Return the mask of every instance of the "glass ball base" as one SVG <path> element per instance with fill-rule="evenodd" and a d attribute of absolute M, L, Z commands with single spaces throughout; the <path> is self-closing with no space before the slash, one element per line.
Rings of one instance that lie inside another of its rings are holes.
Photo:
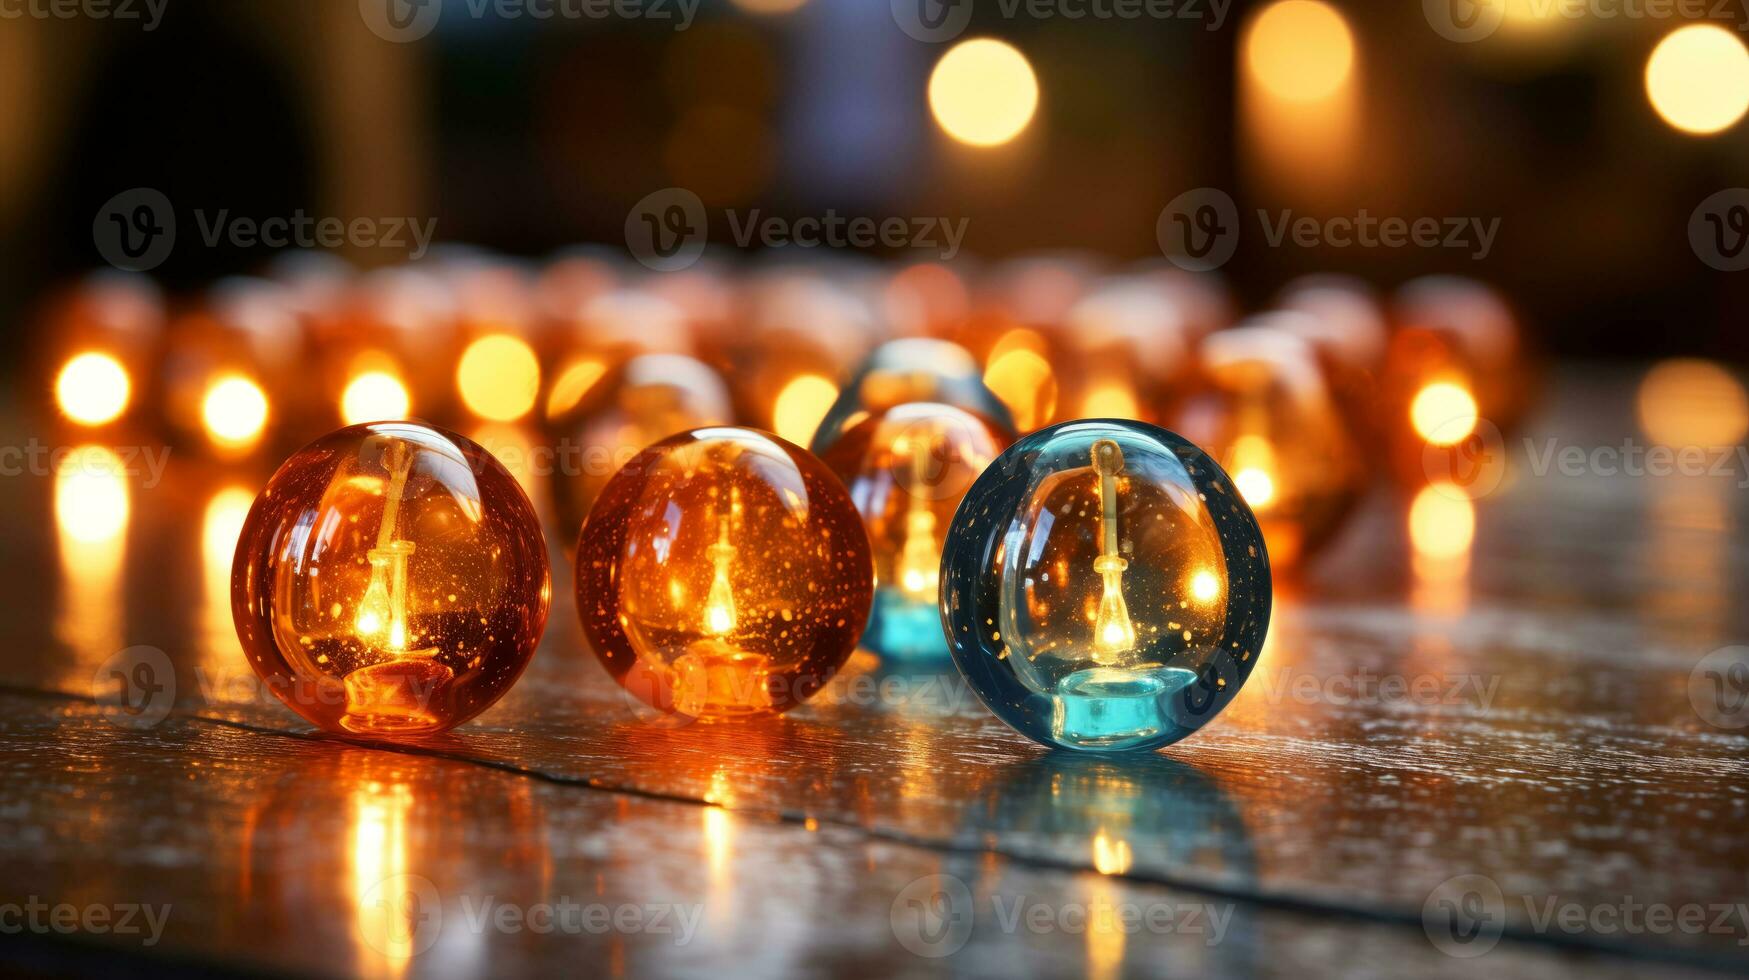
<path fill-rule="evenodd" d="M 433 710 L 441 688 L 454 678 L 452 669 L 431 659 L 439 651 L 432 649 L 411 652 L 392 660 L 359 668 L 343 677 L 347 709 L 339 722 L 346 731 L 362 734 L 403 735 L 437 732 L 446 726 L 442 717 Z"/>
<path fill-rule="evenodd" d="M 862 640 L 862 646 L 888 659 L 904 661 L 945 661 L 950 659 L 950 650 L 941 623 L 939 608 L 935 602 L 916 602 L 898 589 L 883 587 L 876 590 L 870 621 Z"/>
<path fill-rule="evenodd" d="M 1140 746 L 1177 727 L 1167 712 L 1171 699 L 1198 679 L 1195 672 L 1170 666 L 1146 670 L 1110 667 L 1092 667 L 1063 676 L 1050 700 L 1052 705 L 1051 732 L 1054 739 L 1084 747 L 1120 749 L 1133 745 Z"/>
<path fill-rule="evenodd" d="M 673 708 L 681 714 L 706 719 L 716 719 L 767 713 L 772 710 L 769 661 L 765 655 L 741 650 L 720 640 L 701 640 L 693 643 L 673 664 L 674 675 Z"/>

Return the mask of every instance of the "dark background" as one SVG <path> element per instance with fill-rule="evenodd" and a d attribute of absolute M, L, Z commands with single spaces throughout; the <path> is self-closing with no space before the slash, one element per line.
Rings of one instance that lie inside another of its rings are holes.
<path fill-rule="evenodd" d="M 1419 3 L 1339 3 L 1355 34 L 1357 122 L 1346 162 L 1335 176 L 1295 178 L 1292 163 L 1261 161 L 1241 119 L 1239 52 L 1247 17 L 1263 5 L 1236 1 L 1219 31 L 1190 21 L 1004 18 L 995 0 L 981 2 L 964 37 L 989 34 L 1019 46 L 1040 77 L 1041 108 L 1030 129 L 1009 147 L 978 151 L 952 144 L 932 122 L 924 94 L 931 66 L 945 49 L 901 34 L 885 0 L 810 0 L 790 13 L 758 16 L 722 0 L 705 0 L 689 30 L 648 22 L 446 16 L 428 39 L 400 45 L 367 31 L 355 0 L 172 0 L 155 32 L 122 21 L 0 19 L 0 249 L 0 309 L 11 341 L 21 340 L 46 289 L 101 263 L 92 241 L 92 217 L 113 194 L 140 185 L 162 189 L 177 207 L 180 243 L 198 241 L 194 209 L 263 217 L 293 214 L 436 217 L 438 240 L 474 243 L 532 258 L 578 242 L 622 246 L 625 214 L 646 193 L 675 184 L 696 189 L 709 205 L 788 215 L 938 215 L 970 218 L 966 251 L 985 258 L 1056 247 L 1092 250 L 1117 262 L 1159 255 L 1153 224 L 1167 200 L 1200 185 L 1227 189 L 1243 213 L 1291 207 L 1295 213 L 1500 218 L 1498 241 L 1483 262 L 1451 250 L 1272 247 L 1248 233 L 1224 270 L 1247 309 L 1263 306 L 1283 281 L 1310 270 L 1351 271 L 1385 288 L 1421 272 L 1458 272 L 1494 282 L 1518 305 L 1537 344 L 1566 357 L 1637 357 L 1680 353 L 1743 358 L 1744 278 L 1704 266 L 1687 243 L 1687 218 L 1703 197 L 1747 181 L 1743 124 L 1706 138 L 1668 127 L 1649 106 L 1641 80 L 1647 53 L 1678 20 L 1585 21 L 1505 27 L 1484 43 L 1456 44 L 1430 30 Z M 182 245 L 153 274 L 181 296 L 226 273 L 258 271 L 272 251 Z M 360 249 L 346 256 L 364 267 L 402 258 Z"/>

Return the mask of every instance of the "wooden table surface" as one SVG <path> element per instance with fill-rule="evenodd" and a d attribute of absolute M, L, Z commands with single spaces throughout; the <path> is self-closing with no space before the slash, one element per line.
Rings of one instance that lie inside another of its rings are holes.
<path fill-rule="evenodd" d="M 1108 759 L 1045 751 L 999 724 L 954 676 L 888 669 L 863 653 L 817 701 L 771 723 L 662 727 L 632 708 L 582 645 L 564 561 L 556 560 L 554 613 L 535 663 L 505 701 L 445 739 L 411 748 L 352 744 L 314 732 L 259 688 L 237 649 L 228 611 L 229 541 L 261 474 L 176 455 L 158 485 L 128 484 L 123 527 L 115 487 L 57 492 L 52 476 L 0 478 L 7 608 L 0 643 L 0 970 L 79 975 L 137 968 L 329 976 L 618 975 L 790 976 L 829 971 L 916 975 L 1525 975 L 1737 972 L 1749 966 L 1749 866 L 1743 688 L 1726 647 L 1745 640 L 1744 470 L 1690 477 L 1536 473 L 1546 447 L 1645 445 L 1633 422 L 1633 373 L 1597 369 L 1558 374 L 1526 433 L 1507 442 L 1509 479 L 1476 506 L 1474 547 L 1454 557 L 1418 556 L 1407 531 L 1407 501 L 1381 486 L 1337 545 L 1298 583 L 1282 586 L 1261 666 L 1229 709 L 1199 735 L 1152 756 Z M 163 688 L 138 718 L 108 702 L 125 679 Z M 6 437 L 22 445 L 34 431 L 13 412 Z"/>

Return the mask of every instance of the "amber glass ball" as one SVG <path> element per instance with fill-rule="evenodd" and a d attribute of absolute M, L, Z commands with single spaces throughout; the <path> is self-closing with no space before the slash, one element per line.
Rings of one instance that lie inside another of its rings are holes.
<path fill-rule="evenodd" d="M 543 537 L 531 502 L 511 474 L 481 446 L 461 436 L 417 422 L 381 422 L 344 427 L 299 450 L 281 466 L 253 505 L 239 540 L 232 573 L 233 616 L 245 654 L 259 677 L 287 706 L 326 730 L 384 737 L 420 736 L 448 729 L 480 713 L 506 692 L 528 665 L 544 628 L 550 600 L 549 570 Z"/>
<path fill-rule="evenodd" d="M 727 426 L 693 429 L 646 448 L 608 482 L 581 529 L 576 562 L 577 601 L 584 632 L 614 679 L 641 700 L 665 713 L 689 718 L 718 719 L 785 712 L 819 690 L 852 654 L 870 612 L 874 569 L 867 534 L 846 489 L 823 463 L 801 448 L 763 431 Z"/>

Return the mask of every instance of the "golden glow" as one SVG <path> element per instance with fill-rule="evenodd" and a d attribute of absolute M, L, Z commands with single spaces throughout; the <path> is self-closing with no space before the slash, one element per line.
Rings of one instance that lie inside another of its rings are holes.
<path fill-rule="evenodd" d="M 412 461 L 405 444 L 396 439 L 385 457 L 390 471 L 390 480 L 384 495 L 384 510 L 379 524 L 376 547 L 366 553 L 371 569 L 371 577 L 355 616 L 355 627 L 360 635 L 376 638 L 387 652 L 401 654 L 406 652 L 408 636 L 407 594 L 408 562 L 415 549 L 413 542 L 399 538 L 397 531 L 399 511 Z"/>
<path fill-rule="evenodd" d="M 928 86 L 928 101 L 937 124 L 952 138 L 966 144 L 983 147 L 997 146 L 1011 141 L 1025 129 L 1035 114 L 1039 96 L 1037 79 L 1025 56 L 1011 45 L 993 39 L 982 38 L 963 41 L 945 53 L 934 67 Z"/>
<path fill-rule="evenodd" d="M 1200 603 L 1210 602 L 1220 595 L 1220 583 L 1216 576 L 1207 570 L 1199 570 L 1192 575 L 1190 589 L 1192 597 Z"/>
<path fill-rule="evenodd" d="M 1137 417 L 1139 407 L 1135 397 L 1129 386 L 1120 382 L 1107 382 L 1096 386 L 1083 398 L 1082 413 L 1085 418 L 1115 418 L 1132 419 Z"/>
<path fill-rule="evenodd" d="M 1409 515 L 1409 530 L 1412 547 L 1418 555 L 1436 559 L 1446 559 L 1466 555 L 1472 544 L 1475 531 L 1475 508 L 1460 487 L 1435 484 L 1419 490 L 1411 505 Z"/>
<path fill-rule="evenodd" d="M 1677 359 L 1660 362 L 1646 374 L 1638 389 L 1637 406 L 1640 428 L 1652 442 L 1673 447 L 1696 446 L 1713 448 L 1735 445 L 1749 432 L 1749 396 L 1734 374 L 1712 362 L 1695 359 Z"/>
<path fill-rule="evenodd" d="M 254 500 L 254 494 L 240 486 L 229 486 L 219 490 L 209 499 L 203 515 L 201 542 L 203 589 L 201 624 L 204 652 L 214 659 L 209 661 L 225 674 L 242 664 L 231 609 L 231 565 L 239 537 Z"/>
<path fill-rule="evenodd" d="M 1681 27 L 1668 34 L 1654 49 L 1645 67 L 1645 89 L 1653 108 L 1669 125 L 1684 132 L 1702 135 L 1717 133 L 1735 124 L 1749 108 L 1749 50 L 1735 33 L 1718 26 L 1697 24 Z"/>
<path fill-rule="evenodd" d="M 394 375 L 385 371 L 372 370 L 361 373 L 352 378 L 345 388 L 341 400 L 341 417 L 347 425 L 378 421 L 401 420 L 407 418 L 411 407 L 409 394 L 404 384 Z"/>
<path fill-rule="evenodd" d="M 507 422 L 519 419 L 532 409 L 537 399 L 540 383 L 540 368 L 535 353 L 527 342 L 504 333 L 479 338 L 466 348 L 457 367 L 456 376 L 458 392 L 468 409 L 484 419 Z"/>
<path fill-rule="evenodd" d="M 209 440 L 218 448 L 231 450 L 247 449 L 259 441 L 265 429 L 269 411 L 266 395 L 254 381 L 241 375 L 232 374 L 219 377 L 208 388 L 202 401 L 202 417 Z"/>
<path fill-rule="evenodd" d="M 1126 840 L 1121 837 L 1112 837 L 1102 829 L 1095 834 L 1092 843 L 1093 866 L 1099 873 L 1109 875 L 1119 875 L 1128 871 L 1133 861 L 1131 850 Z"/>
<path fill-rule="evenodd" d="M 1411 403 L 1410 420 L 1420 438 L 1435 446 L 1451 446 L 1468 436 L 1475 430 L 1479 417 L 1479 409 L 1472 395 L 1460 385 L 1442 381 L 1427 385 L 1418 392 Z"/>
<path fill-rule="evenodd" d="M 607 365 L 591 358 L 574 362 L 564 369 L 554 383 L 548 397 L 545 409 L 546 415 L 550 419 L 569 411 L 577 405 L 594 385 L 607 372 Z"/>
<path fill-rule="evenodd" d="M 126 529 L 130 513 L 129 491 L 124 464 L 114 452 L 106 447 L 85 446 L 74 449 L 57 471 L 55 481 L 55 513 L 58 527 L 66 538 L 81 543 L 106 543 L 118 539 Z"/>
<path fill-rule="evenodd" d="M 1099 477 L 1098 492 L 1101 509 L 1101 552 L 1094 562 L 1094 569 L 1102 577 L 1102 594 L 1095 622 L 1094 661 L 1104 666 L 1119 663 L 1119 655 L 1134 650 L 1136 634 L 1122 591 L 1122 577 L 1129 564 L 1119 553 L 1117 477 L 1123 466 L 1122 450 L 1115 441 L 1102 439 L 1093 443 L 1090 452 L 1093 467 Z"/>
<path fill-rule="evenodd" d="M 725 636 L 734 632 L 738 620 L 729 573 L 736 550 L 729 541 L 730 516 L 724 515 L 719 522 L 718 540 L 707 549 L 707 556 L 713 565 L 713 579 L 708 592 L 704 617 L 705 632 L 714 636 Z"/>
<path fill-rule="evenodd" d="M 994 355 L 984 374 L 985 383 L 1011 411 L 1018 430 L 1024 432 L 1038 428 L 1049 422 L 1055 407 L 1055 384 L 1052 369 L 1044 358 L 1032 350 L 1022 347 L 1015 347 Z"/>
<path fill-rule="evenodd" d="M 125 411 L 130 398 L 130 382 L 127 372 L 117 360 L 103 353 L 84 352 L 70 359 L 61 370 L 56 380 L 56 395 L 59 406 L 66 417 L 81 425 L 96 426 L 113 421 Z"/>
<path fill-rule="evenodd" d="M 773 426 L 776 434 L 797 445 L 806 446 L 838 395 L 837 385 L 820 375 L 806 374 L 797 377 L 788 382 L 775 399 L 773 410 Z"/>
<path fill-rule="evenodd" d="M 1273 448 L 1265 437 L 1249 433 L 1235 438 L 1231 454 L 1234 484 L 1248 505 L 1255 510 L 1265 510 L 1276 497 L 1277 489 L 1274 475 L 1277 470 L 1276 456 Z"/>
<path fill-rule="evenodd" d="M 933 441 L 927 438 L 913 438 L 909 445 L 895 444 L 895 451 L 901 453 L 910 452 L 912 459 L 912 475 L 906 519 L 905 539 L 899 557 L 897 571 L 901 592 L 913 602 L 933 602 L 938 597 L 939 583 L 940 546 L 936 538 L 936 517 L 922 490 L 927 484 Z"/>
<path fill-rule="evenodd" d="M 411 790 L 404 784 L 387 784 L 371 781 L 352 793 L 352 844 L 349 858 L 352 871 L 353 899 L 360 935 L 387 963 L 393 976 L 399 974 L 408 960 L 419 952 L 418 931 L 421 921 L 433 911 L 419 908 L 421 897 L 402 886 L 409 873 L 410 843 L 407 823 L 414 802 Z M 381 962 L 363 949 L 360 956 L 374 963 Z"/>
<path fill-rule="evenodd" d="M 1245 62 L 1249 73 L 1262 87 L 1280 99 L 1297 102 L 1315 102 L 1336 93 L 1350 77 L 1354 58 L 1354 40 L 1346 21 L 1336 9 L 1320 0 L 1281 0 L 1264 9 L 1253 21 L 1245 41 Z"/>

